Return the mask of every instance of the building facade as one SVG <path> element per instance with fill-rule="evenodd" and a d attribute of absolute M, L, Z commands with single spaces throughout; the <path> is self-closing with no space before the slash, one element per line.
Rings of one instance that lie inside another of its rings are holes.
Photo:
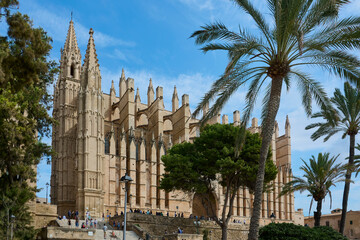
<path fill-rule="evenodd" d="M 344 231 L 344 234 L 347 238 L 352 239 L 360 239 L 360 211 L 350 211 L 352 210 L 348 211 L 346 215 L 346 219 Z M 322 226 L 327 226 L 331 227 L 336 231 L 340 231 L 340 223 L 342 211 L 342 209 L 335 209 L 331 211 L 331 214 L 327 214 L 321 215 L 320 224 Z M 315 224 L 314 217 L 312 216 L 307 216 L 309 217 L 305 217 L 304 223 L 310 227 L 314 227 L 314 222 Z"/>
<path fill-rule="evenodd" d="M 159 212 L 181 212 L 186 216 L 191 214 L 198 215 L 202 212 L 197 193 L 191 196 L 179 191 L 168 193 L 158 188 L 164 168 L 161 158 L 172 145 L 186 141 L 190 141 L 199 134 L 199 121 L 191 117 L 188 94 L 181 95 L 181 103 L 175 86 L 173 91 L 172 110 L 164 109 L 163 88 L 159 86 L 155 91 L 150 78 L 146 103 L 141 101 L 139 90 L 135 91 L 134 79 L 125 77 L 124 70 L 120 77 L 118 89 L 116 89 L 113 81 L 109 94 L 102 93 L 101 78 L 92 29 L 91 30 L 83 65 L 80 51 L 78 47 L 73 23 L 71 20 L 64 47 L 61 51 L 60 74 L 54 90 L 54 101 L 53 116 L 59 123 L 53 127 L 52 146 L 56 153 L 52 160 L 51 191 L 51 202 L 57 205 L 59 215 L 66 214 L 68 210 L 78 210 L 82 216 L 85 211 L 90 211 L 93 216 L 100 216 L 104 213 L 114 213 L 124 206 L 124 190 L 119 178 L 126 173 L 135 181 L 130 182 L 128 207 Z M 283 184 L 291 180 L 291 150 L 290 123 L 286 118 L 285 134 L 280 137 L 278 124 L 276 124 L 272 140 L 273 160 L 279 172 L 274 184 L 274 190 L 269 193 L 264 193 L 262 207 L 262 217 L 267 219 L 273 212 L 278 220 L 294 221 L 294 194 L 278 197 L 279 192 Z M 253 197 L 245 187 L 238 191 L 233 211 L 235 217 L 250 217 Z M 224 200 L 222 187 L 219 185 L 214 195 L 213 203 L 219 213 Z M 219 115 L 210 120 L 208 124 L 219 123 L 229 124 L 227 115 Z M 255 117 L 249 130 L 253 132 L 262 131 Z M 233 125 L 240 125 L 240 112 L 236 110 L 233 114 Z M 203 108 L 205 113 L 209 108 Z"/>

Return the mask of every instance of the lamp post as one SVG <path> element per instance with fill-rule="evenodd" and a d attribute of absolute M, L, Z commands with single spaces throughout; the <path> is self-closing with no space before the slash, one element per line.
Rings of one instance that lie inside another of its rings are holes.
<path fill-rule="evenodd" d="M 199 234 L 199 228 L 201 224 L 201 222 L 199 221 L 194 221 L 195 227 L 196 225 L 197 234 Z"/>
<path fill-rule="evenodd" d="M 48 204 L 48 190 L 49 184 L 47 181 L 46 186 L 46 204 Z"/>
<path fill-rule="evenodd" d="M 273 212 L 270 216 L 271 222 L 274 223 L 276 217 L 274 213 Z"/>
<path fill-rule="evenodd" d="M 15 220 L 15 216 L 13 215 L 11 215 L 11 228 L 10 239 L 13 240 L 13 225 Z"/>
<path fill-rule="evenodd" d="M 124 187 L 125 192 L 125 196 L 124 213 L 124 221 L 123 236 L 123 240 L 126 240 L 126 215 L 127 199 L 127 189 L 128 191 L 127 186 L 128 182 L 129 182 L 133 181 L 130 176 L 126 175 L 128 174 L 126 172 L 125 175 L 122 177 L 121 177 L 120 181 L 125 183 L 125 189 Z"/>

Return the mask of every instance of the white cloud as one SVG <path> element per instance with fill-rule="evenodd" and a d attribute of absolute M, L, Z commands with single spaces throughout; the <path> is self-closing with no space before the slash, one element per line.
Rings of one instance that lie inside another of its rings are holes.
<path fill-rule="evenodd" d="M 214 8 L 214 4 L 212 0 L 178 0 L 182 3 L 192 8 L 200 10 L 213 10 Z"/>

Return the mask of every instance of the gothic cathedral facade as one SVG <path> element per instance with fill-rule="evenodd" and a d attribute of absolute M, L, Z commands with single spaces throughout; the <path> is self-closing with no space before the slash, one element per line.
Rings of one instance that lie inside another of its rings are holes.
<path fill-rule="evenodd" d="M 199 132 L 198 120 L 191 118 L 188 94 L 181 97 L 181 105 L 175 86 L 173 94 L 171 111 L 164 109 L 163 88 L 158 86 L 155 92 L 150 78 L 147 95 L 147 103 L 142 103 L 138 89 L 135 95 L 134 79 L 126 78 L 123 70 L 119 83 L 119 96 L 116 91 L 113 81 L 108 95 L 101 91 L 101 78 L 92 29 L 91 30 L 83 65 L 75 33 L 74 25 L 71 20 L 64 47 L 61 51 L 60 71 L 59 78 L 54 88 L 54 101 L 53 116 L 58 122 L 53 128 L 52 146 L 56 154 L 52 157 L 51 188 L 51 202 L 58 205 L 58 215 L 64 215 L 69 210 L 78 210 L 82 217 L 86 211 L 99 218 L 102 214 L 120 212 L 124 205 L 124 191 L 120 179 L 126 172 L 132 179 L 128 195 L 128 207 L 157 212 L 180 212 L 187 216 L 191 214 L 202 215 L 201 205 L 196 195 L 190 196 L 179 191 L 167 193 L 158 188 L 164 168 L 161 158 L 173 144 L 192 140 Z M 274 192 L 264 193 L 262 207 L 262 218 L 268 218 L 273 212 L 278 220 L 294 221 L 294 194 L 278 197 L 278 193 L 283 184 L 291 180 L 291 159 L 290 126 L 287 118 L 284 135 L 279 136 L 279 129 L 276 124 L 272 142 L 273 160 L 278 167 L 279 172 L 274 184 Z M 235 217 L 250 217 L 253 197 L 245 187 L 237 193 L 233 211 Z M 219 213 L 224 199 L 220 185 L 214 194 L 214 204 Z M 233 117 L 233 125 L 240 125 L 240 112 L 235 110 Z M 255 132 L 262 131 L 254 117 L 250 130 Z M 212 118 L 209 123 L 220 123 L 221 115 Z M 228 124 L 228 115 L 223 115 L 222 124 Z"/>

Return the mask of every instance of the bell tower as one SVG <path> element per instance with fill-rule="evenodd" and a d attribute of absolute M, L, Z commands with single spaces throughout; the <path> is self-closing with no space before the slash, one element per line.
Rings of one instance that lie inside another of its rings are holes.
<path fill-rule="evenodd" d="M 75 192 L 76 188 L 76 146 L 77 119 L 78 111 L 78 94 L 80 86 L 81 54 L 77 42 L 73 21 L 71 19 L 64 47 L 61 51 L 60 72 L 58 80 L 54 88 L 54 100 L 53 117 L 58 123 L 54 125 L 53 129 L 52 142 L 53 148 L 56 154 L 52 159 L 51 190 L 51 202 L 58 205 L 58 213 L 62 215 L 69 210 L 75 210 L 76 204 Z"/>
<path fill-rule="evenodd" d="M 103 212 L 104 201 L 103 188 L 103 181 L 104 169 L 103 171 L 104 157 L 104 98 L 101 89 L 101 76 L 93 37 L 94 31 L 90 29 L 90 35 L 87 47 L 84 63 L 82 67 L 78 109 L 79 114 L 78 119 L 77 144 L 77 174 L 77 182 L 76 201 L 77 207 L 81 217 L 88 209 L 93 217 L 100 217 Z"/>

